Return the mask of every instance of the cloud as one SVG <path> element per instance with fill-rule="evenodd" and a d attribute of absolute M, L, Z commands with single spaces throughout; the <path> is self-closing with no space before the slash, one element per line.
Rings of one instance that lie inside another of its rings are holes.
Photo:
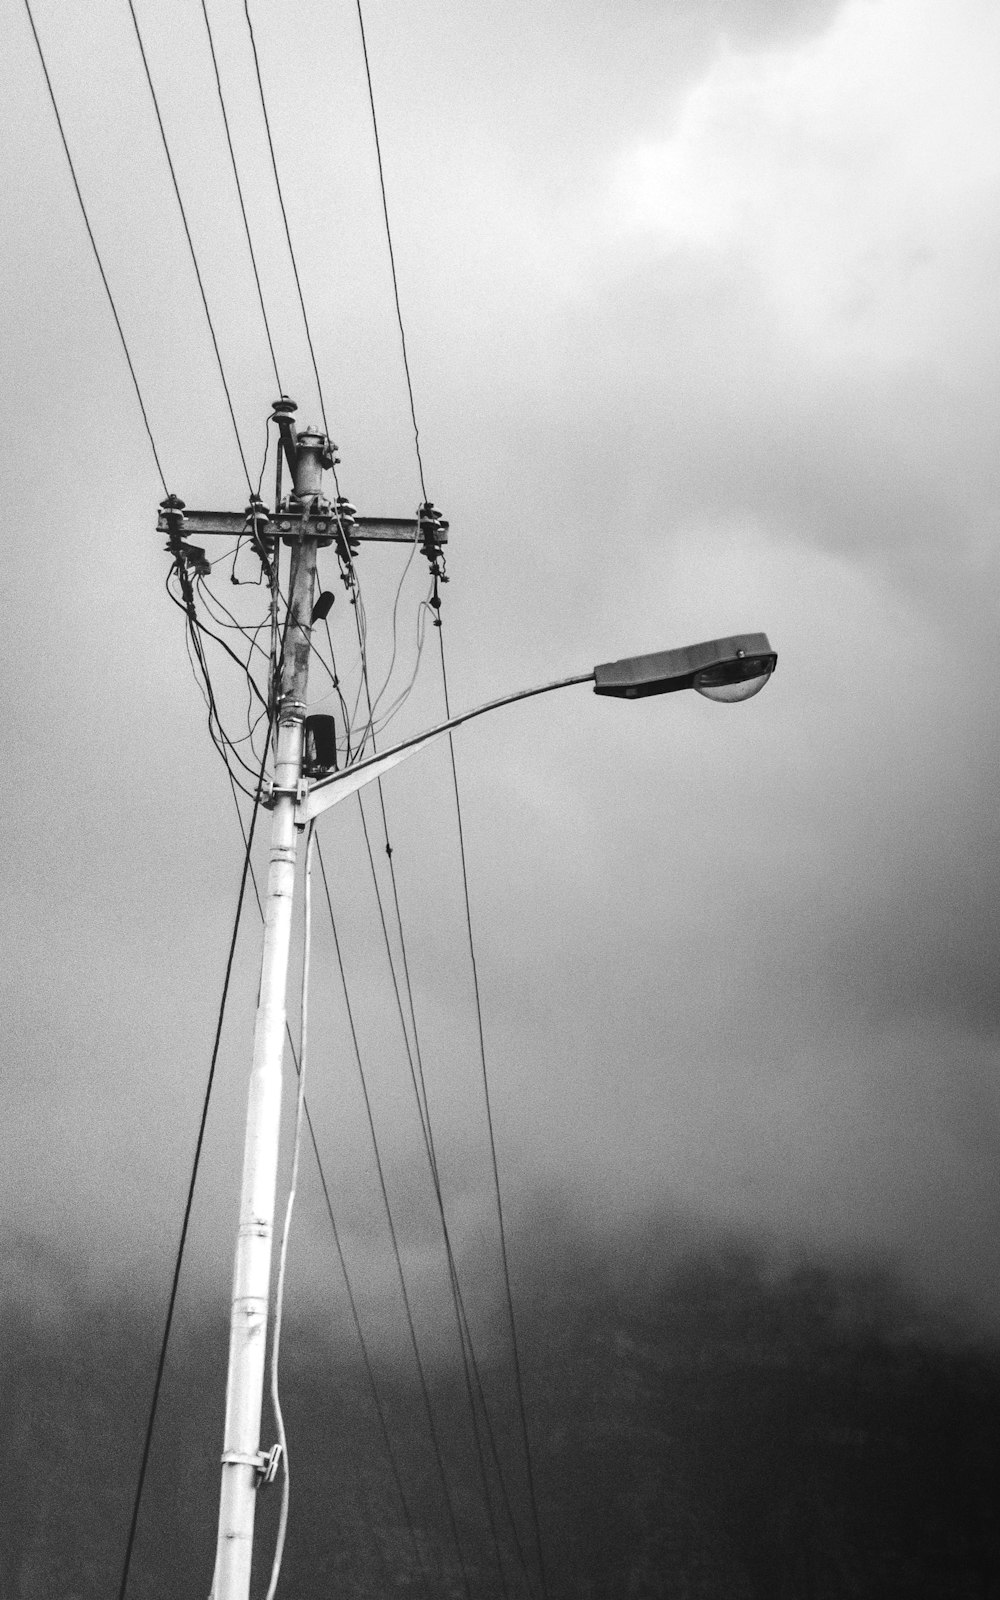
<path fill-rule="evenodd" d="M 893 1242 L 926 1274 L 988 1297 L 994 1259 L 987 1084 L 995 1016 L 996 514 L 996 120 L 990 77 L 998 23 L 987 5 L 897 1 L 773 7 L 591 7 L 566 42 L 566 12 L 523 5 L 522 26 L 418 6 L 373 34 L 392 212 L 430 488 L 453 523 L 445 623 L 454 700 L 466 704 L 628 652 L 754 626 L 770 630 L 781 664 L 765 695 L 739 711 L 665 701 L 639 708 L 546 700 L 462 733 L 459 754 L 502 1165 L 515 1196 L 559 1184 L 596 1217 L 666 1200 L 766 1227 Z M 8 862 L 12 947 L 4 963 L 20 1048 L 6 1091 L 8 1209 L 43 1230 L 72 1233 L 110 1262 L 170 1255 L 200 1099 L 240 853 L 162 582 L 150 487 L 125 439 L 103 305 L 78 313 L 91 265 L 34 239 L 45 299 L 25 304 L 18 393 L 54 389 L 49 428 L 27 431 L 10 474 L 45 486 L 48 530 L 6 582 L 10 679 L 33 661 L 32 693 L 11 697 L 12 804 L 23 804 L 22 770 L 45 771 L 45 849 Z M 284 128 L 312 157 L 284 168 L 321 353 L 336 351 L 345 484 L 364 512 L 410 510 L 414 473 L 361 80 L 350 106 L 302 89 L 316 69 L 283 40 L 271 65 Z M 447 767 L 428 753 L 387 791 L 405 914 L 421 927 L 410 954 L 450 1185 L 470 1236 L 487 1210 L 482 1120 Z M 413 1259 L 423 1260 L 434 1214 L 409 1203 L 413 1118 L 358 830 L 338 818 L 329 835 L 360 1022 Z M 157 251 L 166 285 L 141 360 L 190 504 L 243 502 L 216 381 L 192 377 L 199 307 Z M 221 1065 L 193 1246 L 225 1279 L 256 952 L 251 921 Z M 315 1103 L 345 1195 L 373 1187 L 342 1018 L 328 995 L 316 1023 L 332 1030 Z M 239 357 L 238 409 L 256 420 L 272 389 L 245 334 L 253 307 L 230 272 L 221 178 L 203 186 L 198 229 Z M 374 643 L 395 582 L 382 552 L 363 556 Z M 194 175 L 208 135 L 192 80 L 177 131 Z M 148 233 L 177 241 L 150 180 Z M 440 710 L 434 679 L 409 708 L 425 724 Z M 79 219 L 53 202 L 50 222 L 79 243 Z M 114 188 L 102 196 L 101 237 L 114 234 Z M 383 1256 L 371 1294 L 389 1294 L 393 1262 Z M 70 461 L 54 489 L 51 437 Z M 131 246 L 114 259 L 115 285 L 128 282 Z M 33 168 L 11 174 L 28 204 Z M 40 187 L 67 200 L 63 170 Z"/>
<path fill-rule="evenodd" d="M 1000 178 L 1000 119 L 991 70 L 1000 46 L 1000 18 L 977 0 L 945 7 L 938 0 L 851 0 L 819 39 L 769 51 L 726 50 L 688 97 L 667 138 L 645 140 L 622 159 L 616 197 L 621 224 L 667 254 L 694 253 L 721 271 L 756 273 L 786 329 L 810 360 L 907 366 L 929 359 L 946 370 L 959 371 L 971 352 L 967 336 L 954 348 L 955 331 L 997 329 L 997 313 L 982 255 L 996 249 L 997 227 L 990 200 Z"/>

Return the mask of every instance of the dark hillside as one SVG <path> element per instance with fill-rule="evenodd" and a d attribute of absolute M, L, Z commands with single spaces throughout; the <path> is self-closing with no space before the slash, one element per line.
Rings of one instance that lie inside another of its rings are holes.
<path fill-rule="evenodd" d="M 778 1272 L 746 1249 L 702 1246 L 671 1254 L 652 1232 L 612 1251 L 565 1239 L 557 1253 L 565 1268 L 521 1275 L 521 1330 L 549 1590 L 553 1599 L 787 1600 L 1000 1597 L 1000 1543 L 996 1513 L 1000 1427 L 1000 1359 L 923 1326 L 884 1278 L 820 1266 Z M 289 1324 L 285 1384 L 293 1473 L 292 1515 L 282 1590 L 300 1600 L 385 1595 L 519 1596 L 528 1592 L 486 1443 L 497 1539 L 487 1525 L 461 1369 L 431 1363 L 428 1371 L 466 1572 L 463 1579 L 416 1386 L 409 1371 L 379 1365 L 379 1383 L 402 1471 L 414 1531 L 403 1516 L 359 1360 L 334 1348 L 322 1326 Z M 106 1600 L 117 1588 L 156 1344 L 156 1319 L 126 1299 L 99 1307 L 67 1287 L 62 1306 L 8 1302 L 2 1347 L 4 1407 L 0 1584 L 1 1600 Z M 137 1600 L 207 1595 L 213 1539 L 224 1333 L 189 1310 L 173 1353 L 130 1590 Z M 482 1373 L 518 1539 L 530 1565 L 532 1542 L 507 1368 Z M 278 1495 L 262 1496 L 260 1524 L 269 1550 Z"/>

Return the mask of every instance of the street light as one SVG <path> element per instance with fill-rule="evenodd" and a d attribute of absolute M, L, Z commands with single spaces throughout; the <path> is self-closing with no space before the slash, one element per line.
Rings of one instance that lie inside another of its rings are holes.
<path fill-rule="evenodd" d="M 727 704 L 749 699 L 764 687 L 776 665 L 777 657 L 764 633 L 740 635 L 598 665 L 592 671 L 506 695 L 458 715 L 383 752 L 309 782 L 300 782 L 295 821 L 301 826 L 388 771 L 438 737 L 468 721 L 515 702 L 566 687 L 591 682 L 597 695 L 633 699 L 693 688 L 707 698 Z"/>
<path fill-rule="evenodd" d="M 777 657 L 764 633 L 728 637 L 644 656 L 629 658 L 595 667 L 595 693 L 631 699 L 692 688 L 707 698 L 726 704 L 749 699 L 764 687 L 776 665 Z"/>

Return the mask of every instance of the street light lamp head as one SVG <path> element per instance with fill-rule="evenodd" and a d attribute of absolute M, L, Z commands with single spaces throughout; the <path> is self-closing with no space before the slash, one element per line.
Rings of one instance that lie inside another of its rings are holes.
<path fill-rule="evenodd" d="M 777 658 L 765 634 L 757 633 L 719 639 L 645 656 L 630 658 L 597 666 L 594 672 L 594 687 L 597 694 L 632 699 L 693 688 L 706 697 L 726 704 L 749 699 L 764 687 L 775 667 Z"/>

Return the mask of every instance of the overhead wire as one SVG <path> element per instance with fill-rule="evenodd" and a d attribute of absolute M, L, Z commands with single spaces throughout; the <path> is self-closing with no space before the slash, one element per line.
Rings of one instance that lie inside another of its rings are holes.
<path fill-rule="evenodd" d="M 482 1045 L 482 1018 L 477 974 L 475 973 L 475 954 L 472 945 L 471 915 L 469 910 L 467 875 L 466 874 L 465 852 L 464 852 L 464 839 L 462 835 L 461 816 L 459 811 L 459 832 L 460 832 L 461 853 L 462 853 L 463 879 L 465 883 L 466 909 L 470 948 L 472 951 L 476 1005 L 481 1045 L 481 1055 L 487 1097 L 487 1118 L 488 1118 L 494 1177 L 501 1226 L 502 1254 L 503 1254 L 504 1274 L 513 1337 L 515 1342 L 515 1363 L 517 1368 L 518 1391 L 521 1405 L 522 1432 L 523 1431 L 527 1450 L 526 1418 L 524 1417 L 523 1394 L 521 1394 L 519 1361 L 516 1354 L 516 1332 L 514 1327 L 513 1308 L 510 1302 L 510 1276 L 507 1262 L 506 1242 L 503 1234 L 502 1204 L 499 1189 L 499 1178 L 496 1164 L 495 1142 L 493 1137 L 492 1114 L 490 1110 L 488 1082 L 486 1078 L 485 1049 Z M 247 0 L 243 2 L 252 45 L 263 114 L 268 138 L 274 175 L 324 421 L 324 427 L 328 429 L 323 393 L 283 196 L 276 162 L 274 148 L 253 28 Z M 208 322 L 248 484 L 251 485 L 233 408 L 192 240 L 168 146 L 161 116 L 132 0 L 128 0 L 142 57 L 157 116 L 160 130 L 202 297 L 203 304 Z M 386 200 L 384 174 L 382 169 L 381 150 L 379 142 L 377 125 L 362 13 L 360 3 L 357 5 L 379 163 L 380 184 L 390 253 L 395 301 L 404 355 L 403 356 L 411 413 L 414 427 L 414 435 L 421 486 L 426 501 L 426 489 L 424 484 L 423 464 L 420 451 L 419 432 L 417 425 L 407 353 L 405 344 L 405 334 L 400 307 L 397 277 Z M 352 561 L 349 561 L 349 570 L 354 590 L 352 595 L 359 627 L 359 640 L 361 645 L 363 677 L 367 687 L 367 658 L 365 649 L 366 624 L 364 615 L 363 601 L 360 593 L 360 585 L 358 584 Z M 216 639 L 226 649 L 228 648 L 223 640 L 211 633 L 211 630 L 202 630 L 202 626 L 198 625 L 197 632 L 193 626 L 191 631 L 195 636 L 191 643 L 203 667 L 206 679 L 211 714 L 214 699 L 207 673 L 207 666 L 204 663 L 204 655 L 196 634 L 201 631 L 208 632 L 209 636 Z M 375 710 L 383 694 L 385 694 L 389 679 L 386 681 L 375 700 L 374 707 L 369 697 L 369 722 L 361 741 L 361 747 L 369 735 L 374 733 Z M 403 581 L 410 562 L 408 562 L 401 581 L 393 611 L 393 656 L 390 664 L 390 676 L 395 659 L 396 633 L 395 634 L 396 612 Z M 455 1535 L 464 1577 L 468 1583 L 460 1541 L 457 1540 L 457 1527 L 455 1528 Z M 455 784 L 456 804 L 459 804 L 457 774 L 454 772 L 454 753 L 452 749 L 453 778 Z M 405 1279 L 402 1276 L 401 1262 L 399 1264 L 405 1299 Z M 332 674 L 334 686 L 339 689 L 335 671 Z M 380 1179 L 382 1181 L 384 1194 L 384 1176 L 381 1173 L 381 1164 L 379 1163 Z M 536 1537 L 538 1537 L 537 1509 L 535 1512 Z M 443 642 L 442 644 L 442 672 L 444 676 Z M 234 659 L 239 660 L 231 650 L 227 651 Z M 221 732 L 221 723 L 219 723 L 216 710 L 216 720 Z M 539 1537 L 539 1558 L 541 1563 L 540 1537 Z M 534 1491 L 532 1486 L 532 1502 L 534 1507 Z M 426 1086 L 424 1087 L 425 1107 L 426 1107 Z M 447 685 L 445 684 L 445 695 L 447 704 Z M 263 297 L 261 296 L 262 311 L 264 310 Z M 206 25 L 208 25 L 207 11 L 205 13 Z M 227 137 L 228 137 L 228 119 L 226 119 Z M 485 1412 L 485 1400 L 483 1398 L 484 1412 L 488 1416 L 488 1412 Z M 530 1478 L 530 1451 L 528 1468 Z M 248 228 L 248 243 L 251 243 Z M 419 648 L 417 666 L 418 666 L 420 657 Z M 374 1139 L 374 1126 L 372 1125 L 372 1134 Z M 214 45 L 212 53 L 215 62 Z M 329 891 L 327 886 L 327 897 L 329 901 Z M 367 1103 L 367 1090 L 365 1090 L 365 1098 Z M 216 74 L 218 83 L 218 71 L 216 66 Z M 223 104 L 223 114 L 225 119 L 225 109 Z M 232 146 L 230 141 L 230 151 L 232 156 Z M 219 86 L 221 102 L 221 83 Z M 394 701 L 393 708 L 398 709 Z M 400 932 L 402 933 L 402 926 L 400 922 Z M 247 221 L 244 210 L 244 221 Z M 412 1021 L 415 1029 L 415 1018 Z M 389 848 L 387 835 L 387 850 Z M 386 1194 L 386 1204 L 389 1205 Z M 543 1590 L 544 1590 L 544 1575 L 543 1575 Z M 235 172 L 235 158 L 234 158 L 234 172 Z M 240 191 L 242 205 L 242 191 Z M 324 870 L 324 884 L 326 883 Z M 331 920 L 333 915 L 331 906 Z M 338 943 L 338 957 L 339 957 L 339 943 Z M 411 996 L 411 1010 L 412 1010 L 412 996 Z M 211 41 L 211 32 L 208 28 Z M 358 1059 L 360 1068 L 360 1055 Z M 501 1576 L 503 1575 L 501 1563 Z M 202 0 L 204 12 L 204 0 Z M 384 816 L 384 804 L 383 804 L 383 816 Z M 398 900 L 397 900 L 397 912 L 398 912 Z M 390 1215 L 390 1227 L 392 1227 Z M 463 1354 L 464 1354 L 464 1343 L 463 1343 Z M 278 379 L 280 388 L 280 378 Z M 412 561 L 412 551 L 410 561 Z M 331 640 L 331 650 L 332 650 L 332 640 Z M 390 852 L 390 862 L 391 862 L 391 852 Z M 370 1116 L 370 1106 L 369 1106 L 369 1116 Z"/>
<path fill-rule="evenodd" d="M 506 1588 L 484 1457 L 472 1389 L 474 1379 L 503 1506 L 520 1563 L 527 1576 L 527 1566 L 511 1504 L 464 1302 L 445 1206 L 433 1131 L 396 878 L 392 862 L 393 850 L 389 843 L 387 817 L 379 781 L 379 795 L 409 1014 L 408 1028 L 377 875 L 368 824 L 359 792 L 359 809 L 393 989 L 404 1040 L 404 1045 L 441 1229 L 469 1406 L 473 1440 L 481 1475 L 486 1510 L 505 1594 Z M 414 1036 L 411 1049 L 409 1028 Z"/>
<path fill-rule="evenodd" d="M 382 205 L 389 257 L 397 320 L 400 336 L 403 362 L 409 401 L 422 496 L 425 503 L 428 498 L 426 490 L 420 442 L 400 299 L 396 266 L 389 216 L 381 146 L 361 0 L 356 0 L 356 4 L 372 121 Z"/>
<path fill-rule="evenodd" d="M 323 390 L 296 257 L 278 169 L 255 35 L 248 0 L 244 0 L 244 10 L 254 61 L 257 84 L 276 189 L 310 356 L 313 369 L 325 432 L 329 436 L 329 428 Z"/>
<path fill-rule="evenodd" d="M 44 53 L 29 2 L 24 0 L 24 4 L 74 188 L 99 273 L 112 314 L 129 371 L 159 478 L 166 498 L 169 492 L 133 361 L 82 194 Z"/>
<path fill-rule="evenodd" d="M 523 1443 L 527 1488 L 542 1594 L 547 1597 L 548 1587 L 537 1494 L 528 1427 L 519 1346 L 513 1300 L 508 1251 L 487 1065 L 481 997 L 471 911 L 464 829 L 453 737 L 449 731 L 448 738 L 451 772 L 455 802 L 467 937 L 472 975 L 482 1080 L 498 1225 L 502 1270 L 510 1334 L 517 1406 Z M 451 718 L 443 627 L 438 630 L 441 671 L 446 720 Z"/>
<path fill-rule="evenodd" d="M 359 748 L 363 748 L 369 734 L 374 731 L 375 711 L 388 689 L 395 666 L 398 652 L 398 608 L 404 585 L 418 547 L 419 526 L 414 537 L 395 592 L 392 611 L 390 660 L 382 686 L 373 701 L 369 698 L 369 719 L 360 739 Z M 412 679 L 399 700 L 393 704 L 399 709 L 414 685 L 420 662 L 420 651 L 418 650 L 417 662 Z M 367 662 L 364 682 L 367 687 Z"/>
<path fill-rule="evenodd" d="M 276 355 L 248 219 L 242 186 L 239 174 L 222 87 L 212 30 L 207 8 L 206 0 L 201 0 L 201 7 L 207 32 L 215 80 L 237 192 L 264 326 L 276 382 L 280 393 L 284 393 L 280 377 Z M 263 467 L 258 488 L 258 495 L 263 477 Z"/>
<path fill-rule="evenodd" d="M 524 1397 L 520 1358 L 513 1305 L 508 1255 L 486 1060 L 481 999 L 472 927 L 464 833 L 453 741 L 449 733 L 449 744 L 458 826 L 467 933 L 472 967 L 475 1004 L 490 1151 L 496 1201 L 505 1293 L 511 1337 L 517 1402 L 524 1449 L 526 1474 L 542 1592 L 548 1593 Z M 427 496 L 412 380 L 400 299 L 377 117 L 361 0 L 355 0 L 365 65 L 394 298 L 422 495 L 426 504 Z M 439 630 L 442 675 L 447 718 L 451 716 L 443 642 L 443 630 Z"/>
<path fill-rule="evenodd" d="M 253 488 L 217 337 L 191 232 L 176 173 L 135 7 L 132 0 L 127 0 L 162 143 L 194 270 L 241 461 L 248 488 L 252 494 Z"/>
<path fill-rule="evenodd" d="M 382 783 L 379 777 L 377 787 L 409 1012 L 409 1030 L 403 1006 L 365 812 L 360 792 L 358 796 L 359 809 L 393 989 L 441 1227 L 466 1388 L 474 1446 L 480 1470 L 486 1514 L 501 1576 L 501 1584 L 506 1594 L 506 1578 L 504 1574 L 472 1388 L 472 1376 L 474 1372 L 491 1453 L 519 1559 L 527 1571 L 497 1446 L 464 1304 L 445 1206 L 433 1136 L 430 1108 L 417 1023 L 402 916 Z M 362 655 L 363 687 L 368 699 L 370 728 L 371 710 L 364 639 L 358 631 Z M 410 1029 L 414 1038 L 411 1050 Z"/>
<path fill-rule="evenodd" d="M 234 409 L 215 330 L 199 265 L 178 182 L 168 142 L 157 96 L 155 90 L 138 20 L 132 0 L 129 0 L 129 7 L 133 22 L 147 80 L 152 99 L 168 165 L 183 223 L 201 296 L 204 309 L 222 381 L 231 418 L 236 436 L 244 472 L 247 478 L 248 486 L 252 488 L 239 430 L 236 420 Z M 214 741 L 219 744 L 223 754 L 227 756 L 227 766 L 231 783 L 234 785 L 234 794 L 237 789 L 241 789 L 244 794 L 249 793 L 236 777 L 229 763 L 227 752 L 231 752 L 239 758 L 234 748 L 235 741 L 226 734 L 221 721 L 208 667 L 201 641 L 201 635 L 206 634 L 222 647 L 230 656 L 235 661 L 242 667 L 249 681 L 251 690 L 264 700 L 253 680 L 246 663 L 242 663 L 226 642 L 192 615 L 189 615 L 188 640 L 189 648 L 193 654 L 193 661 L 198 665 L 201 683 L 209 709 L 210 727 Z M 258 77 L 258 86 L 260 90 L 262 107 L 267 127 L 269 145 L 273 162 L 276 183 L 278 187 L 279 196 L 289 249 L 292 257 L 292 262 L 304 320 L 315 374 L 320 397 L 320 401 L 325 427 L 327 423 L 325 406 L 311 333 L 306 315 L 305 306 L 301 288 L 297 264 L 295 260 L 290 231 L 283 197 L 281 193 L 270 127 L 267 116 L 267 111 L 262 82 L 260 76 L 259 62 L 257 58 L 256 45 L 254 41 L 254 54 Z M 244 223 L 247 229 L 248 244 L 250 248 L 262 311 L 268 336 L 268 340 L 274 366 L 276 379 L 281 387 L 280 378 L 274 356 L 274 351 L 270 336 L 270 329 L 267 323 L 266 313 L 254 256 L 252 242 L 249 231 L 242 191 L 240 184 L 234 156 L 227 117 L 219 78 L 217 61 L 215 55 L 214 44 L 212 40 L 210 22 L 203 2 L 203 12 L 209 35 L 210 46 L 212 53 L 213 65 L 216 75 L 216 79 L 230 150 L 231 159 L 233 160 L 234 170 L 244 218 Z M 150 440 L 164 490 L 166 494 L 166 485 L 150 430 L 138 385 L 125 340 L 106 278 L 103 271 L 88 220 L 87 222 L 88 230 L 105 286 L 112 308 L 132 375 L 137 394 L 150 437 Z M 364 617 L 363 601 L 361 596 L 359 584 L 351 561 L 349 565 L 352 584 L 354 591 L 352 597 L 356 606 L 356 611 L 363 634 L 366 628 Z M 215 616 L 210 603 L 206 600 L 205 602 L 217 625 L 225 626 L 234 626 L 245 632 L 247 631 L 234 621 L 229 624 L 219 623 L 219 619 Z M 467 1579 L 460 1542 L 458 1546 L 460 1563 L 463 1569 L 463 1576 Z M 248 8 L 245 4 L 248 25 L 250 28 L 251 38 L 253 42 L 253 30 Z M 258 791 L 255 799 L 254 822 L 256 819 L 256 812 L 260 797 L 258 784 Z M 334 686 L 339 689 L 335 669 L 333 675 Z M 301 1105 L 303 1104 L 300 1090 L 300 1110 L 298 1119 L 301 1124 Z M 82 197 L 79 192 L 79 186 L 77 185 L 78 198 L 83 209 Z M 315 1136 L 312 1130 L 310 1121 L 310 1130 L 315 1148 Z M 221 606 L 222 604 L 217 597 L 212 597 L 217 605 Z M 395 637 L 395 623 L 396 609 L 394 606 L 394 639 Z M 223 609 L 230 618 L 232 614 L 228 612 L 228 608 L 223 607 Z M 370 720 L 374 721 L 372 712 L 370 707 Z M 251 641 L 251 656 L 254 646 L 253 640 Z M 249 839 L 248 841 L 247 851 L 249 859 Z M 183 602 L 177 601 L 177 603 L 183 607 Z M 69 152 L 67 147 L 66 154 L 69 159 Z M 205 591 L 201 597 L 205 600 Z M 246 874 L 244 871 L 244 888 Z M 403 579 L 399 581 L 401 588 Z M 306 1115 L 308 1118 L 308 1111 L 306 1107 Z M 61 123 L 59 132 L 62 132 Z M 51 96 L 51 83 L 49 86 Z M 419 650 L 418 652 L 418 665 L 419 663 Z M 316 1152 L 318 1160 L 318 1147 Z M 34 31 L 33 18 L 32 25 Z M 54 109 L 56 109 L 53 99 Z M 76 182 L 74 173 L 74 183 Z M 261 481 L 263 475 L 262 468 Z M 410 559 L 412 561 L 412 551 Z"/>
<path fill-rule="evenodd" d="M 456 1514 L 445 1466 L 428 1383 L 419 1345 L 385 1174 L 358 1037 L 348 991 L 346 975 L 327 874 L 321 848 L 317 840 L 317 851 L 348 1021 L 378 1178 L 414 1362 L 432 1449 L 467 1600 L 471 1600 L 471 1590 L 465 1555 L 459 1534 Z"/>

